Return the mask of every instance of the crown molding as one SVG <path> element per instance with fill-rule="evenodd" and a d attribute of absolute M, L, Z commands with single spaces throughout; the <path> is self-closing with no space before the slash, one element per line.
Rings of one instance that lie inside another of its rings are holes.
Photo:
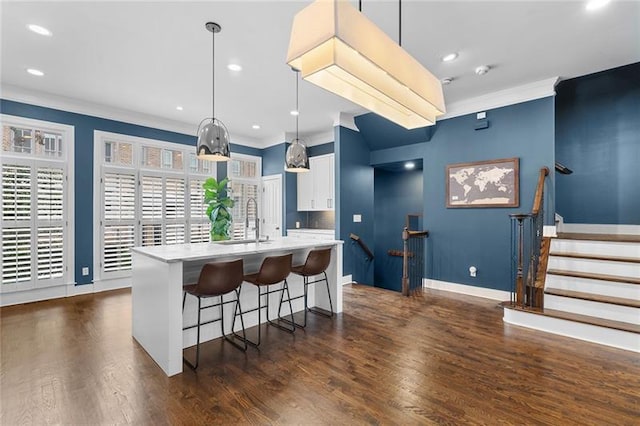
<path fill-rule="evenodd" d="M 341 112 L 336 116 L 334 118 L 334 124 L 333 122 L 334 127 L 341 126 L 359 132 L 359 130 L 354 120 L 354 117 L 360 115 L 368 113 L 370 111 L 364 111 L 356 113 L 349 113 Z"/>
<path fill-rule="evenodd" d="M 3 84 L 1 87 L 3 99 L 80 114 L 129 123 L 174 132 L 195 136 L 197 125 L 159 117 L 130 110 L 103 105 L 74 98 L 66 97 L 45 92 L 36 91 L 12 85 Z"/>
<path fill-rule="evenodd" d="M 559 76 L 522 85 L 480 96 L 451 103 L 447 105 L 447 113 L 437 119 L 441 120 L 456 117 L 485 110 L 488 110 L 533 100 L 555 95 L 555 87 L 559 80 Z"/>
<path fill-rule="evenodd" d="M 157 129 L 195 136 L 197 129 L 197 124 L 178 121 L 125 109 L 113 107 L 63 96 L 23 88 L 18 86 L 3 84 L 0 88 L 1 97 L 8 100 L 85 115 L 123 122 Z M 232 135 L 231 143 L 261 149 L 265 146 L 261 141 L 242 136 Z"/>

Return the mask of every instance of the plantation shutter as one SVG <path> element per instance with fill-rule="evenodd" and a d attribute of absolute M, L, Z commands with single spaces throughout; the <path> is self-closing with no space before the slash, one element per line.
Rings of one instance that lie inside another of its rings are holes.
<path fill-rule="evenodd" d="M 38 280 L 46 280 L 61 279 L 64 274 L 64 186 L 65 178 L 63 169 L 52 167 L 37 167 L 37 201 L 36 205 L 37 219 L 37 248 L 36 259 Z"/>
<path fill-rule="evenodd" d="M 32 166 L 17 164 L 3 164 L 2 170 L 2 285 L 7 285 L 28 282 L 32 281 L 32 200 L 31 180 Z"/>
<path fill-rule="evenodd" d="M 103 234 L 102 271 L 106 273 L 130 270 L 132 262 L 130 250 L 135 244 L 136 185 L 136 174 L 128 173 L 109 172 L 104 174 L 103 183 L 104 216 L 103 225 Z"/>
<path fill-rule="evenodd" d="M 180 244 L 185 242 L 186 220 L 185 213 L 186 209 L 185 204 L 185 182 L 184 178 L 170 177 L 166 177 L 164 183 L 165 205 L 165 244 Z"/>
<path fill-rule="evenodd" d="M 142 220 L 142 246 L 149 246 L 158 245 L 162 244 L 163 192 L 163 185 L 162 178 L 158 176 L 142 175 L 141 180 Z"/>
<path fill-rule="evenodd" d="M 190 232 L 190 242 L 193 243 L 210 241 L 210 227 L 209 220 L 206 216 L 206 211 L 207 207 L 204 203 L 204 190 L 202 186 L 205 180 L 201 179 L 191 178 L 189 182 Z"/>

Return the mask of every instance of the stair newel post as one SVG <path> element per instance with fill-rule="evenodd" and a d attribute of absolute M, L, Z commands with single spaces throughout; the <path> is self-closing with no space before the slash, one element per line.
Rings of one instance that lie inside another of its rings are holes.
<path fill-rule="evenodd" d="M 512 214 L 509 216 L 517 221 L 517 225 L 515 239 L 515 243 L 517 247 L 517 271 L 515 281 L 515 304 L 518 306 L 524 306 L 525 300 L 524 268 L 523 257 L 524 259 L 524 219 L 530 215 L 525 214 Z"/>
<path fill-rule="evenodd" d="M 409 252 L 408 243 L 409 235 L 408 228 L 404 227 L 402 234 L 403 244 L 403 266 L 402 289 L 402 294 L 405 296 L 409 296 L 409 289 L 408 260 Z"/>

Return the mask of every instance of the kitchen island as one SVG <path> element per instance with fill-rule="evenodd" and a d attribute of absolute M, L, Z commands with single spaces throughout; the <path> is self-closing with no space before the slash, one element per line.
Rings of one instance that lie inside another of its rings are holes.
<path fill-rule="evenodd" d="M 293 252 L 293 265 L 303 264 L 310 249 L 332 247 L 331 262 L 327 270 L 334 313 L 342 312 L 342 241 L 332 240 L 320 241 L 286 237 L 281 239 L 263 242 L 248 242 L 240 244 L 236 242 L 180 244 L 133 248 L 132 299 L 132 335 L 169 377 L 182 372 L 182 349 L 196 344 L 196 330 L 192 329 L 183 332 L 182 327 L 196 324 L 197 306 L 196 299 L 188 296 L 183 315 L 182 303 L 183 297 L 182 285 L 196 282 L 202 266 L 207 262 L 224 261 L 243 258 L 245 273 L 257 272 L 264 257 Z M 310 287 L 308 305 L 330 310 L 325 284 L 321 283 Z M 243 282 L 240 297 L 242 309 L 246 311 L 257 306 L 257 287 Z M 221 337 L 220 321 L 203 327 L 201 331 L 201 342 Z M 303 293 L 302 277 L 292 274 L 287 279 L 292 298 Z M 234 304 L 226 305 L 225 320 L 226 334 L 230 332 Z M 257 325 L 258 318 L 257 311 L 243 315 L 246 328 Z M 279 297 L 278 293 L 270 295 L 271 318 L 277 315 Z M 219 310 L 215 308 L 203 311 L 203 322 L 218 317 Z M 301 298 L 293 302 L 294 313 L 303 310 L 304 304 Z M 232 300 L 234 296 L 230 293 L 224 300 Z M 240 330 L 240 322 L 236 320 L 236 330 Z M 264 314 L 262 320 L 267 321 Z"/>

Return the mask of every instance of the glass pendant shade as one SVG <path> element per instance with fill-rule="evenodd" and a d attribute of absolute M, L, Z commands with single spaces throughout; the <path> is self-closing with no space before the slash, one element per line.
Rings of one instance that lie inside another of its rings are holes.
<path fill-rule="evenodd" d="M 307 172 L 309 171 L 309 161 L 306 146 L 297 138 L 292 141 L 286 152 L 285 167 L 286 172 L 292 172 L 296 173 Z"/>
<path fill-rule="evenodd" d="M 317 0 L 296 14 L 293 22 L 287 58 L 287 64 L 301 71 L 302 78 L 357 104 L 408 129 L 434 125 L 437 117 L 445 113 L 445 106 L 441 83 L 433 74 L 346 0 Z"/>
<path fill-rule="evenodd" d="M 207 118 L 200 124 L 198 132 L 197 151 L 197 156 L 199 159 L 213 161 L 230 161 L 230 149 L 229 134 L 223 123 L 214 118 Z"/>

